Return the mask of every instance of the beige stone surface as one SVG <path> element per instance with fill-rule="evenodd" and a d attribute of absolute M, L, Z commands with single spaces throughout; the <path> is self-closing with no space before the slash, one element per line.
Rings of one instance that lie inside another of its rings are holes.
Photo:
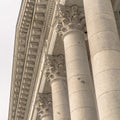
<path fill-rule="evenodd" d="M 97 116 L 96 112 L 95 103 L 90 85 L 91 80 L 89 68 L 87 55 L 85 45 L 84 36 L 82 32 L 78 31 L 73 31 L 64 36 L 64 42 L 66 61 L 67 76 L 68 84 L 68 88 L 70 105 L 71 119 L 72 120 L 97 120 Z"/>
<path fill-rule="evenodd" d="M 96 116 L 96 109 L 98 105 L 99 111 L 100 120 L 120 120 L 120 50 L 120 40 L 119 40 L 117 28 L 118 27 L 120 35 L 120 0 L 23 0 L 21 6 L 20 12 L 16 28 L 14 56 L 13 63 L 13 69 L 11 85 L 10 105 L 8 119 L 11 120 L 53 120 L 53 114 L 55 120 L 69 120 L 71 115 L 72 120 L 98 120 Z M 56 55 L 65 54 L 66 60 L 67 71 L 61 69 L 61 61 L 58 66 L 60 69 L 55 73 L 52 71 L 51 77 L 54 76 L 50 81 L 48 81 L 44 70 L 45 66 L 45 61 L 48 54 L 52 55 Z M 39 104 L 36 110 L 35 104 L 37 93 L 47 94 L 45 93 L 52 93 L 53 100 L 51 102 L 51 106 L 49 106 L 49 95 L 43 100 L 44 102 Z M 88 61 L 88 57 L 92 59 L 92 71 L 94 75 L 94 85 L 92 83 L 89 67 Z M 86 51 L 84 40 L 86 40 L 88 34 L 89 40 L 89 47 L 87 45 L 88 55 L 90 46 L 90 54 L 92 54 L 87 56 Z M 96 92 L 97 104 L 96 103 L 94 91 L 94 86 Z M 85 39 L 83 33 L 87 33 Z M 87 22 L 87 31 L 86 26 L 85 17 Z M 114 16 L 113 11 L 114 9 L 116 18 Z M 52 114 L 52 104 L 54 109 Z M 116 27 L 116 20 L 118 26 Z M 84 3 L 84 8 L 83 9 L 83 1 Z M 68 92 L 69 94 L 69 101 L 68 98 Z M 84 13 L 84 9 L 85 8 L 85 16 Z M 55 26 L 57 26 L 57 32 Z M 67 79 L 66 76 L 66 71 L 67 73 Z M 70 89 L 67 91 L 68 87 Z"/>
<path fill-rule="evenodd" d="M 100 120 L 119 120 L 120 118 L 120 82 L 119 78 L 120 68 L 120 43 L 117 30 L 115 19 L 113 12 L 113 9 L 110 0 L 100 1 L 102 0 L 93 0 L 94 4 L 89 1 L 91 0 L 84 0 L 85 15 L 87 24 L 88 36 L 89 43 L 92 62 L 92 66 L 93 70 L 95 87 L 96 94 L 98 107 Z"/>
<path fill-rule="evenodd" d="M 59 15 L 58 30 L 61 35 L 62 35 L 64 45 L 66 64 L 66 69 L 67 77 L 68 89 L 70 106 L 71 120 L 84 120 L 82 119 L 89 120 L 97 120 L 97 116 L 95 102 L 92 91 L 91 86 L 92 88 L 91 81 L 90 70 L 89 68 L 87 52 L 85 44 L 84 33 L 86 33 L 86 29 L 84 15 L 83 8 L 77 5 L 67 6 L 60 5 L 59 8 Z"/>
<path fill-rule="evenodd" d="M 68 97 L 67 86 L 66 79 L 64 78 L 59 78 L 58 80 L 54 81 L 51 85 L 52 89 L 52 93 L 53 107 L 54 113 L 53 111 L 54 119 L 55 120 L 62 120 L 60 119 L 65 120 L 70 120 L 70 116 L 69 105 Z"/>
<path fill-rule="evenodd" d="M 53 116 L 52 103 L 52 98 L 50 93 L 41 93 L 43 94 L 38 94 L 38 96 L 36 97 L 38 97 L 36 102 L 37 114 L 37 119 L 40 120 L 53 120 Z"/>
<path fill-rule="evenodd" d="M 47 78 L 50 82 L 52 95 L 53 109 L 53 116 L 54 120 L 70 120 L 70 111 L 69 106 L 68 93 L 67 82 L 66 77 L 65 64 L 64 56 L 62 55 L 53 55 L 55 56 L 49 55 L 47 60 L 46 63 L 47 63 L 46 70 L 47 68 L 46 72 Z"/>

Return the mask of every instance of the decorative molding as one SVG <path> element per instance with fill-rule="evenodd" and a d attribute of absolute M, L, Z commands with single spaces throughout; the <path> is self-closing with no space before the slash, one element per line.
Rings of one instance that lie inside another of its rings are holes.
<path fill-rule="evenodd" d="M 33 81 L 35 82 L 34 75 L 36 68 L 37 70 L 36 64 L 38 63 L 37 61 L 37 57 L 39 53 L 38 53 L 39 45 L 41 41 L 40 40 L 43 30 L 43 28 L 45 24 L 45 19 L 47 8 L 48 0 L 43 0 L 45 1 L 39 0 L 37 1 L 36 1 L 34 13 L 32 21 L 32 25 L 31 25 L 29 38 L 28 45 L 26 52 L 24 67 L 22 78 L 22 80 L 20 90 L 18 103 L 16 113 L 16 117 L 14 118 L 19 119 L 22 115 L 22 119 L 23 117 L 25 120 L 25 115 L 27 107 L 30 94 L 31 87 L 32 87 L 33 85 Z M 25 108 L 23 109 L 20 108 L 22 107 L 18 107 L 21 106 Z M 20 103 L 24 103 L 23 102 L 27 104 L 22 104 Z M 26 95 L 23 94 L 26 93 Z M 32 86 L 31 85 L 32 83 L 32 85 Z"/>
<path fill-rule="evenodd" d="M 70 6 L 64 5 L 59 4 L 58 7 L 58 13 L 57 18 L 56 18 L 58 22 L 57 29 L 59 33 L 63 35 L 67 33 L 68 31 L 75 30 L 80 30 L 84 32 L 85 34 L 86 32 L 86 24 L 85 19 L 84 12 L 83 8 L 79 7 L 78 5 L 74 5 Z"/>
<path fill-rule="evenodd" d="M 22 1 L 20 13 L 16 29 L 16 37 L 14 55 L 13 72 L 12 79 L 12 83 L 10 101 L 9 120 L 27 119 L 28 118 L 24 116 L 27 116 L 29 107 L 32 94 L 35 82 L 36 75 L 38 66 L 42 51 L 45 39 L 44 38 L 46 31 L 50 31 L 48 29 L 48 27 L 52 18 L 52 14 L 54 5 L 53 6 L 54 1 L 52 0 L 25 0 L 23 1 Z M 49 23 L 45 20 L 49 17 Z M 47 16 L 48 13 L 50 13 L 50 16 Z"/>
<path fill-rule="evenodd" d="M 24 65 L 26 53 L 26 51 L 28 43 L 27 40 L 28 42 L 29 30 L 30 28 L 33 15 L 34 8 L 35 2 L 35 0 L 30 0 L 28 1 L 24 0 L 26 1 L 22 1 L 21 11 L 18 19 L 19 20 L 16 27 L 16 36 L 14 55 L 13 69 L 12 76 L 11 90 L 10 101 L 9 120 L 10 119 L 12 119 L 13 120 L 15 117 L 17 106 L 18 100 L 20 98 L 18 98 L 20 90 L 22 76 L 23 74 Z M 20 107 L 18 108 L 22 109 L 24 108 Z M 26 103 L 22 103 L 20 104 L 24 104 Z M 22 117 L 21 118 L 22 120 Z"/>
<path fill-rule="evenodd" d="M 51 117 L 53 112 L 52 111 L 52 98 L 51 93 L 42 93 L 40 94 L 39 92 L 38 97 L 36 102 L 37 106 L 37 118 L 38 120 L 42 120 L 43 117 L 48 116 L 50 115 Z"/>
<path fill-rule="evenodd" d="M 60 54 L 62 55 L 48 55 L 46 61 L 46 70 L 45 68 L 46 79 L 51 82 L 52 82 L 57 79 L 63 77 L 64 78 L 66 76 L 65 63 L 64 55 Z"/>
<path fill-rule="evenodd" d="M 33 79 L 35 80 L 32 80 L 32 86 L 35 86 L 32 88 L 31 86 L 30 91 L 30 95 L 28 99 L 29 99 L 28 101 L 26 113 L 25 120 L 28 119 L 26 120 L 31 120 L 33 116 L 34 106 L 36 98 L 37 93 L 39 89 L 39 84 L 40 84 L 42 80 L 43 72 L 42 73 L 44 66 L 44 60 L 46 56 L 45 50 L 46 46 L 45 43 L 49 33 L 50 27 L 52 23 L 51 23 L 53 18 L 53 14 L 54 10 L 55 2 L 54 0 L 46 0 L 47 4 L 46 8 L 46 12 L 44 21 L 44 25 L 43 26 L 41 35 L 40 40 L 38 52 L 37 57 L 36 63 L 37 63 L 39 64 L 36 64 L 35 69 L 38 67 L 38 70 L 33 72 L 36 74 L 34 74 L 34 78 Z M 45 4 L 45 0 L 41 0 L 44 2 Z"/>

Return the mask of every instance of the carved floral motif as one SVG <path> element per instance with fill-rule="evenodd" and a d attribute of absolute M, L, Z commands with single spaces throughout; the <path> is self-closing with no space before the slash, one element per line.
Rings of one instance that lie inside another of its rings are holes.
<path fill-rule="evenodd" d="M 50 81 L 60 77 L 65 77 L 66 74 L 65 69 L 65 63 L 64 56 L 62 55 L 48 55 L 46 62 L 46 76 L 49 81 L 50 79 Z"/>
<path fill-rule="evenodd" d="M 58 23 L 57 27 L 58 31 L 62 34 L 64 34 L 70 30 L 77 29 L 77 30 L 81 30 L 86 33 L 86 31 L 85 18 L 83 9 L 78 6 L 79 5 L 66 6 L 62 5 L 58 5 Z"/>
<path fill-rule="evenodd" d="M 41 118 L 48 115 L 52 115 L 52 97 L 50 93 L 40 93 L 42 94 L 38 94 L 37 105 L 37 110 L 38 112 L 37 117 L 39 120 L 43 119 Z"/>

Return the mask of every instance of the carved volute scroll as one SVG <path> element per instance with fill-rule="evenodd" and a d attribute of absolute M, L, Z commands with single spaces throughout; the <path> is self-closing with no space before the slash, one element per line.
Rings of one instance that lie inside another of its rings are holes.
<path fill-rule="evenodd" d="M 65 65 L 64 55 L 49 55 L 47 56 L 46 65 L 46 75 L 47 81 L 48 79 L 51 83 L 54 79 L 55 80 L 62 77 L 64 78 L 66 76 Z"/>
<path fill-rule="evenodd" d="M 37 118 L 38 120 L 42 120 L 43 117 L 48 116 L 52 116 L 52 97 L 50 93 L 40 93 L 42 94 L 38 94 L 38 97 L 36 102 L 37 104 Z"/>
<path fill-rule="evenodd" d="M 84 32 L 85 34 L 86 32 L 86 26 L 84 12 L 83 8 L 82 8 L 77 5 L 73 5 L 71 6 L 61 5 L 59 3 L 58 8 L 58 22 L 57 29 L 59 32 L 59 33 L 63 35 L 67 32 L 73 30 L 80 30 Z"/>

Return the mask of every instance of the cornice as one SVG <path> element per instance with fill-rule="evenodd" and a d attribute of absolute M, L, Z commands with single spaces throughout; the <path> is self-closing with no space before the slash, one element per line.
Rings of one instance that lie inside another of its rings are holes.
<path fill-rule="evenodd" d="M 15 42 L 14 49 L 13 64 L 12 77 L 11 88 L 10 101 L 9 114 L 8 119 L 10 120 L 14 118 L 17 105 L 19 92 L 21 83 L 21 80 L 23 72 L 25 57 L 27 45 L 29 33 L 29 27 L 30 29 L 33 13 L 34 8 L 35 0 L 31 0 L 27 1 L 28 0 L 23 0 L 21 4 L 20 12 L 18 17 L 18 21 L 16 27 L 16 31 Z"/>
<path fill-rule="evenodd" d="M 55 5 L 55 1 L 53 0 L 49 0 L 48 3 L 48 5 L 46 9 L 45 22 L 44 27 L 43 25 L 43 30 L 41 36 L 42 34 L 40 41 L 40 43 L 38 51 L 39 54 L 37 55 L 38 57 L 39 62 L 38 65 L 35 66 L 39 66 L 39 67 L 35 73 L 36 73 L 35 78 L 36 76 L 35 80 L 36 78 L 36 83 L 34 83 L 34 87 L 33 89 L 35 90 L 30 89 L 33 90 L 30 92 L 34 95 L 29 99 L 30 101 L 28 102 L 28 106 L 30 106 L 28 111 L 25 113 L 28 113 L 28 116 L 25 117 L 25 120 L 29 120 L 33 119 L 31 118 L 33 114 L 34 106 L 36 98 L 36 96 L 39 90 L 39 86 L 40 86 L 43 74 L 43 72 L 42 72 L 44 68 L 44 60 L 46 57 L 46 48 L 47 46 L 46 41 L 48 38 L 49 33 L 50 35 L 50 30 L 53 18 L 54 14 L 53 16 Z"/>
<path fill-rule="evenodd" d="M 41 38 L 42 33 L 44 24 L 45 24 L 45 15 L 46 13 L 47 1 L 45 0 L 42 2 L 40 1 L 36 1 L 34 15 L 33 14 L 32 26 L 31 26 L 29 38 L 28 45 L 26 53 L 25 63 L 23 73 L 21 86 L 20 90 L 18 103 L 16 113 L 15 119 L 19 119 L 20 118 L 25 119 L 26 110 L 28 105 L 28 101 L 31 99 L 27 99 L 32 95 L 30 93 L 31 89 L 34 85 L 35 80 L 35 76 L 34 74 L 37 68 L 36 64 L 38 63 L 37 56 L 38 51 L 39 47 L 39 44 L 42 44 L 40 40 Z M 24 105 L 21 103 L 25 103 Z"/>
<path fill-rule="evenodd" d="M 45 35 L 47 31 L 47 35 L 49 31 L 49 25 L 52 19 L 52 12 L 51 5 L 49 8 L 48 5 L 48 0 L 29 0 L 27 1 L 23 1 L 21 5 L 21 8 L 20 13 L 18 18 L 18 22 L 16 28 L 15 48 L 14 51 L 13 69 L 12 80 L 10 102 L 9 116 L 9 120 L 15 120 L 22 119 L 26 120 L 28 112 L 29 107 L 31 102 L 31 99 L 36 79 L 38 68 L 39 63 L 42 51 L 44 44 L 45 38 L 48 38 Z M 52 1 L 54 0 L 49 0 L 50 1 L 54 2 Z M 49 16 L 47 15 L 49 12 Z M 55 5 L 50 4 L 54 6 Z M 49 23 L 48 21 L 49 18 Z"/>

